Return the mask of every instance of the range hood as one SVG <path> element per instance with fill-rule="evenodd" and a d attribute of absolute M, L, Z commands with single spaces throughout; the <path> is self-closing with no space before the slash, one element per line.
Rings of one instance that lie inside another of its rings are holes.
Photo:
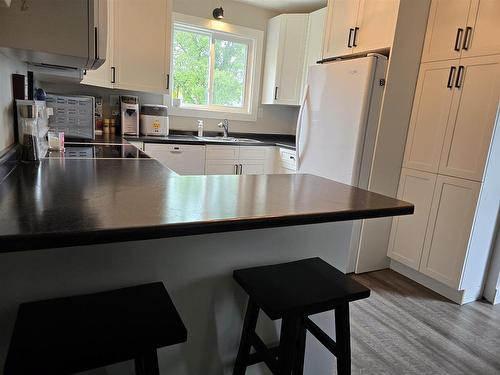
<path fill-rule="evenodd" d="M 107 42 L 107 0 L 12 0 L 10 7 L 0 8 L 0 49 L 5 54 L 46 71 L 49 74 L 57 71 L 62 74 L 70 73 L 71 76 L 81 76 L 81 70 L 95 70 L 105 62 Z"/>

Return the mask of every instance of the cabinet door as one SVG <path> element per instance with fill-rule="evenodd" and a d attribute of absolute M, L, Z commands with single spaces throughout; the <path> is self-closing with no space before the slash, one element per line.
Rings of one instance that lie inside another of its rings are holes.
<path fill-rule="evenodd" d="M 171 20 L 171 0 L 132 0 L 130 1 L 116 1 L 114 5 L 114 46 L 115 88 L 143 91 L 167 94 L 170 48 Z"/>
<path fill-rule="evenodd" d="M 422 55 L 422 62 L 459 58 L 461 54 L 461 51 L 471 0 L 432 0 L 428 21 L 425 40 Z"/>
<path fill-rule="evenodd" d="M 90 70 L 86 71 L 81 82 L 83 84 L 111 88 L 113 88 L 111 67 L 113 66 L 113 35 L 114 3 L 115 0 L 108 0 L 107 25 L 107 54 L 105 62 L 96 70 Z"/>
<path fill-rule="evenodd" d="M 305 53 L 306 40 L 308 16 L 307 14 L 286 14 L 282 22 L 280 46 L 278 56 L 279 61 L 277 75 L 277 81 L 275 91 L 275 104 L 290 105 L 300 105 L 300 96 L 302 89 L 302 82 Z"/>
<path fill-rule="evenodd" d="M 432 200 L 437 176 L 436 174 L 403 168 L 401 174 L 397 198 L 413 203 L 415 207 L 414 215 L 395 217 L 392 224 L 388 253 L 389 257 L 416 270 L 419 269 L 429 217 Z"/>
<path fill-rule="evenodd" d="M 278 16 L 270 19 L 268 22 L 266 35 L 267 35 L 265 59 L 262 94 L 262 104 L 274 104 L 276 95 L 277 74 L 280 68 L 278 65 L 279 60 L 278 60 L 280 44 L 281 27 L 283 16 Z"/>
<path fill-rule="evenodd" d="M 323 58 L 333 57 L 351 54 L 352 52 L 351 38 L 354 30 L 350 31 L 356 27 L 359 5 L 359 0 L 328 0 L 328 12 L 325 31 L 325 35 L 323 51 Z"/>
<path fill-rule="evenodd" d="M 361 0 L 359 9 L 357 25 L 359 29 L 356 33 L 354 53 L 373 51 L 390 48 L 392 44 L 397 18 L 399 7 L 399 0 Z"/>
<path fill-rule="evenodd" d="M 464 39 L 462 57 L 467 57 L 489 55 L 500 53 L 500 1 L 496 0 L 472 0 L 472 3 L 467 24 L 468 28 L 466 32 L 467 39 Z"/>
<path fill-rule="evenodd" d="M 437 173 L 448 119 L 454 92 L 453 87 L 456 77 L 459 59 L 450 61 L 434 62 L 421 64 L 414 99 L 404 158 L 404 166 L 410 168 Z"/>
<path fill-rule="evenodd" d="M 169 144 L 155 144 L 145 143 L 145 153 L 157 160 L 168 168 L 181 175 L 201 175 L 205 174 L 205 146 L 193 145 Z"/>
<path fill-rule="evenodd" d="M 240 167 L 240 174 L 264 174 L 269 173 L 266 169 L 266 161 L 264 160 L 241 160 L 239 161 Z"/>
<path fill-rule="evenodd" d="M 239 146 L 221 145 L 206 145 L 206 160 L 230 160 L 235 162 L 239 159 L 240 148 Z"/>
<path fill-rule="evenodd" d="M 460 63 L 463 67 L 457 75 L 455 93 L 453 99 L 452 107 L 448 122 L 440 164 L 439 173 L 478 181 L 482 180 L 500 97 L 500 55 L 461 59 Z"/>
<path fill-rule="evenodd" d="M 307 81 L 308 67 L 314 65 L 318 61 L 322 59 L 323 35 L 324 35 L 325 23 L 327 8 L 323 8 L 309 14 L 307 34 L 306 50 L 304 62 L 304 68 L 301 98 L 304 93 L 304 88 Z"/>
<path fill-rule="evenodd" d="M 459 287 L 467 250 L 481 184 L 477 182 L 439 175 L 437 179 L 424 246 L 420 270 L 423 273 L 453 288 Z"/>
<path fill-rule="evenodd" d="M 239 173 L 239 164 L 238 160 L 229 160 L 206 160 L 205 170 L 205 174 L 210 175 L 235 175 Z"/>

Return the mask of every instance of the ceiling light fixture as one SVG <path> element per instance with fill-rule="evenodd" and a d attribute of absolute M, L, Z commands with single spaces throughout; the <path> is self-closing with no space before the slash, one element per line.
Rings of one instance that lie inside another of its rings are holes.
<path fill-rule="evenodd" d="M 215 19 L 219 20 L 224 18 L 224 11 L 222 7 L 218 7 L 220 8 L 215 8 L 213 11 L 213 15 L 214 19 Z"/>

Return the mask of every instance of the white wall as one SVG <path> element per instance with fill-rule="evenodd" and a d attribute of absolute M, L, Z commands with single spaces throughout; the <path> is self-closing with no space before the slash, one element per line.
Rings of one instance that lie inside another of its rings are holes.
<path fill-rule="evenodd" d="M 12 60 L 0 52 L 0 155 L 10 146 L 14 143 L 13 97 L 12 82 L 12 74 L 26 74 L 26 64 Z"/>

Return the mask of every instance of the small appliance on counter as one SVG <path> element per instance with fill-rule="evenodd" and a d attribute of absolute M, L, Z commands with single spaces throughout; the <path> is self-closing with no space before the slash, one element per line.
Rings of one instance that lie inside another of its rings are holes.
<path fill-rule="evenodd" d="M 51 108 L 47 108 L 45 101 L 29 100 L 16 100 L 17 116 L 19 137 L 19 141 L 22 147 L 22 155 L 21 157 L 23 161 L 39 161 L 46 153 L 48 149 L 47 133 L 49 132 L 48 119 L 52 112 Z"/>
<path fill-rule="evenodd" d="M 141 105 L 140 120 L 140 132 L 142 135 L 153 136 L 169 136 L 169 128 L 168 107 L 163 105 L 149 104 Z"/>
<path fill-rule="evenodd" d="M 80 139 L 95 139 L 95 98 L 91 96 L 74 96 L 51 94 L 47 94 L 46 99 L 47 107 L 52 108 L 54 115 L 50 117 L 49 124 L 50 130 L 56 132 L 64 132 L 64 138 L 69 139 L 73 138 Z"/>
<path fill-rule="evenodd" d="M 126 135 L 139 136 L 139 100 L 137 96 L 123 95 L 125 96 L 120 96 L 120 105 L 121 123 L 122 135 Z"/>

